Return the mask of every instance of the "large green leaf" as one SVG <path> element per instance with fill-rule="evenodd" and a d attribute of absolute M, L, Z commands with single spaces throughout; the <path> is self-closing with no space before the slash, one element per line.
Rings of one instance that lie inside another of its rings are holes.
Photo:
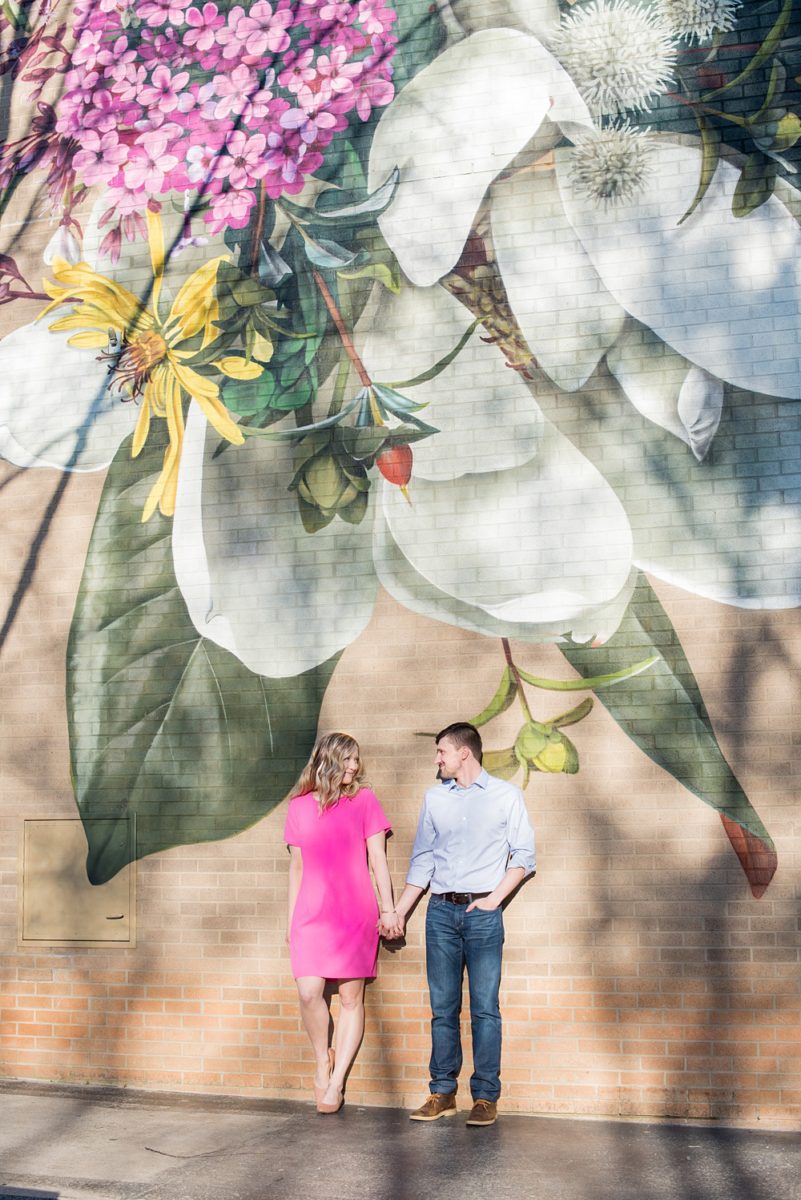
<path fill-rule="evenodd" d="M 764 892 L 778 865 L 774 845 L 763 823 L 722 754 L 698 685 L 669 616 L 642 574 L 618 631 L 601 647 L 562 645 L 561 650 L 574 668 L 585 677 L 619 670 L 632 660 L 656 654 L 658 658 L 648 671 L 617 684 L 597 696 L 627 735 L 656 763 L 719 813 L 756 896 Z"/>
<path fill-rule="evenodd" d="M 427 0 L 406 0 L 402 3 L 389 6 L 396 10 L 398 18 L 392 29 L 398 40 L 393 59 L 393 80 L 397 93 L 422 69 L 427 65 L 445 48 L 447 32 L 443 18 L 445 7 Z"/>
<path fill-rule="evenodd" d="M 337 657 L 295 678 L 273 679 L 253 674 L 234 656 L 196 633 L 172 572 L 171 523 L 157 514 L 146 524 L 140 523 L 143 504 L 161 464 L 164 446 L 155 428 L 140 458 L 131 461 L 129 438 L 121 447 L 109 471 L 87 557 L 68 645 L 68 715 L 75 794 L 89 843 L 87 873 L 92 883 L 103 883 L 115 875 L 132 857 L 121 828 L 92 818 L 116 816 L 123 822 L 134 816 L 136 859 L 173 846 L 229 837 L 254 823 L 283 799 L 304 764 L 315 737 L 320 704 Z"/>

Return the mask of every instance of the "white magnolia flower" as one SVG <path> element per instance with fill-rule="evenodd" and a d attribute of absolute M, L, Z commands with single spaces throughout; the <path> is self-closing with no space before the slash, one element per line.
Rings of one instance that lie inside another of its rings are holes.
<path fill-rule="evenodd" d="M 46 323 L 34 323 L 14 331 L 0 342 L 0 456 L 19 467 L 50 466 L 80 471 L 99 470 L 110 463 L 121 440 L 133 430 L 138 413 L 135 405 L 121 403 L 119 395 L 109 392 L 107 366 L 98 361 L 97 351 L 68 346 L 69 332 L 51 333 Z"/>
<path fill-rule="evenodd" d="M 172 540 L 176 577 L 196 629 L 233 653 L 252 670 L 273 677 L 294 677 L 347 646 L 369 624 L 378 583 L 412 611 L 486 635 L 533 641 L 606 639 L 618 628 L 639 566 L 693 592 L 743 604 L 778 605 L 801 602 L 801 570 L 792 549 L 801 535 L 801 518 L 785 501 L 796 470 L 786 455 L 754 460 L 751 442 L 801 434 L 797 405 L 752 414 L 747 395 L 733 404 L 715 464 L 698 466 L 676 439 L 648 420 L 635 425 L 613 377 L 595 383 L 592 393 L 542 392 L 537 399 L 581 430 L 586 440 L 578 449 L 546 418 L 517 373 L 476 333 L 450 367 L 412 393 L 438 433 L 415 445 L 410 504 L 376 473 L 366 519 L 355 527 L 338 518 L 314 535 L 303 530 L 295 496 L 288 488 L 294 469 L 290 444 L 254 438 L 215 457 L 217 442 L 200 410 L 191 404 L 182 454 Z M 36 325 L 0 343 L 8 366 L 19 361 L 13 403 L 3 394 L 3 418 L 21 458 L 74 469 L 76 437 L 102 448 L 93 465 L 108 457 L 136 420 L 130 404 L 75 409 L 71 432 L 64 421 L 82 353 L 52 334 L 49 348 Z M 471 322 L 470 313 L 444 289 L 435 286 L 384 295 L 377 310 L 367 313 L 356 334 L 367 368 L 377 381 L 414 376 L 454 346 Z M 618 343 L 630 356 L 639 342 L 667 377 L 675 364 L 649 329 L 628 322 Z M 48 387 L 41 387 L 41 362 L 47 365 Z M 685 406 L 693 404 L 695 387 L 686 389 Z M 621 353 L 618 371 L 626 372 L 626 354 Z"/>
<path fill-rule="evenodd" d="M 370 186 L 377 186 L 398 165 L 401 179 L 393 202 L 379 221 L 409 280 L 427 288 L 448 274 L 458 262 L 482 204 L 489 199 L 492 245 L 514 314 L 539 367 L 563 390 L 584 388 L 604 355 L 634 404 L 685 442 L 699 459 L 706 454 L 720 418 L 724 382 L 773 396 L 801 399 L 801 339 L 797 336 L 801 302 L 801 228 L 777 194 L 744 219 L 734 218 L 730 207 L 740 171 L 722 160 L 703 201 L 686 220 L 701 174 L 700 148 L 652 135 L 647 159 L 636 171 L 639 190 L 634 194 L 631 156 L 623 162 L 627 177 L 611 155 L 588 166 L 588 141 L 597 134 L 575 82 L 541 41 L 518 28 L 481 29 L 448 49 L 414 77 L 380 118 L 370 156 Z M 651 348 L 639 356 L 629 335 L 633 320 L 659 335 L 672 366 L 666 378 L 655 371 Z M 551 169 L 542 154 L 564 134 L 579 145 L 556 149 Z M 620 193 L 618 203 L 598 204 L 603 191 Z"/>
<path fill-rule="evenodd" d="M 355 527 L 338 518 L 313 535 L 303 529 L 295 493 L 288 489 L 295 470 L 292 444 L 253 437 L 215 457 L 219 441 L 196 404 L 190 404 L 180 466 L 172 539 L 176 576 L 195 627 L 255 671 L 273 677 L 291 677 L 309 669 L 348 645 L 369 622 L 378 583 L 413 611 L 485 634 L 540 642 L 570 634 L 578 640 L 608 637 L 617 628 L 633 588 L 632 537 L 624 509 L 598 470 L 540 414 L 518 374 L 508 369 L 497 351 L 475 335 L 456 361 L 414 393 L 438 433 L 415 445 L 411 504 L 375 471 L 368 516 Z M 137 408 L 106 388 L 106 371 L 95 352 L 76 349 L 44 322 L 19 329 L 0 343 L 0 426 L 4 431 L 3 454 L 20 465 L 94 470 L 106 466 L 136 423 Z M 367 367 L 376 380 L 394 380 L 424 371 L 453 347 L 471 323 L 470 313 L 439 287 L 390 296 L 366 316 L 357 333 Z M 469 369 L 474 386 L 465 389 L 463 369 Z"/>
<path fill-rule="evenodd" d="M 579 640 L 610 637 L 623 615 L 633 584 L 631 534 L 623 507 L 598 470 L 538 412 L 519 376 L 506 368 L 498 352 L 475 337 L 455 362 L 432 381 L 414 389 L 414 400 L 429 403 L 424 415 L 440 432 L 415 445 L 409 505 L 396 487 L 375 475 L 367 517 L 356 527 L 338 518 L 312 536 L 303 529 L 295 496 L 287 487 L 294 470 L 290 444 L 253 438 L 234 452 L 214 457 L 216 443 L 197 414 L 189 413 L 174 522 L 174 560 L 180 587 L 197 630 L 235 654 L 252 670 L 275 677 L 292 676 L 311 668 L 351 642 L 369 623 L 378 582 L 411 611 L 484 634 L 533 641 L 552 641 L 569 632 Z M 375 380 L 412 376 L 445 354 L 470 325 L 470 314 L 443 289 L 409 289 L 397 298 L 386 293 L 377 312 L 359 326 L 365 364 Z M 463 370 L 469 370 L 473 386 L 465 388 Z"/>
<path fill-rule="evenodd" d="M 673 436 L 648 420 L 632 438 L 632 419 L 611 376 L 589 393 L 541 392 L 541 407 L 566 419 L 585 437 L 577 449 L 543 414 L 519 376 L 476 334 L 446 370 L 413 392 L 437 434 L 415 445 L 409 505 L 397 488 L 375 475 L 367 517 L 357 527 L 337 518 L 313 535 L 303 530 L 295 495 L 287 489 L 295 467 L 289 444 L 254 438 L 215 457 L 218 441 L 194 403 L 189 410 L 173 527 L 175 574 L 196 629 L 256 671 L 274 678 L 295 677 L 348 645 L 370 622 L 378 583 L 413 612 L 483 634 L 525 641 L 606 640 L 621 622 L 639 567 L 695 593 L 744 605 L 779 606 L 801 603 L 801 571 L 791 550 L 801 535 L 801 518 L 784 499 L 796 476 L 788 456 L 753 458 L 751 444 L 801 434 L 801 414 L 789 403 L 778 413 L 763 405 L 756 416 L 745 393 L 728 409 L 715 464 L 700 467 Z M 443 289 L 437 286 L 385 295 L 356 332 L 367 367 L 376 380 L 413 376 L 443 356 L 470 325 L 470 313 Z M 13 354 L 30 366 L 16 378 L 17 403 L 4 409 L 15 442 L 32 461 L 41 447 L 37 431 L 51 429 L 71 395 L 70 365 L 81 353 L 52 334 L 52 347 L 37 347 L 48 366 L 48 388 L 17 339 Z M 85 441 L 112 448 L 133 426 L 132 405 L 76 413 Z M 650 331 L 632 322 L 619 340 L 622 347 L 650 347 L 664 375 L 674 366 Z M 75 465 L 72 444 L 66 436 L 47 461 L 68 469 Z"/>

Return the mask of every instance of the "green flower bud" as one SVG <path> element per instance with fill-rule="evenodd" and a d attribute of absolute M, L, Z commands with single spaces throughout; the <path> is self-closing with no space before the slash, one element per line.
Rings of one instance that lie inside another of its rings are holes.
<path fill-rule="evenodd" d="M 298 493 L 308 503 L 316 506 L 325 512 L 334 512 L 341 506 L 345 506 L 354 500 L 358 491 L 333 454 L 329 451 L 315 457 L 304 466 L 298 480 Z"/>
<path fill-rule="evenodd" d="M 577 773 L 579 764 L 578 755 L 574 745 L 563 733 L 549 725 L 544 725 L 537 722 L 530 722 L 523 726 L 515 743 L 514 752 L 519 762 L 523 765 L 526 777 L 530 769 L 548 773 Z"/>
<path fill-rule="evenodd" d="M 515 744 L 515 753 L 521 763 L 532 764 L 537 755 L 541 753 L 547 744 L 547 732 L 545 727 L 536 722 L 529 722 L 524 725 L 518 734 Z"/>
<path fill-rule="evenodd" d="M 322 528 L 338 515 L 350 523 L 358 523 L 366 513 L 369 480 L 364 465 L 358 462 L 339 445 L 334 444 L 329 433 L 324 440 L 319 433 L 307 437 L 298 449 L 299 466 L 289 488 L 297 491 L 304 526 L 310 533 Z"/>

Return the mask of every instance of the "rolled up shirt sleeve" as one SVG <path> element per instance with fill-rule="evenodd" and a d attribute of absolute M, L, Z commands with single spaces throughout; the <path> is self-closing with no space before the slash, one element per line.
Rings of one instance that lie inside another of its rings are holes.
<path fill-rule="evenodd" d="M 509 856 L 506 869 L 516 867 L 522 868 L 527 876 L 534 873 L 536 869 L 535 834 L 529 818 L 522 794 L 515 788 L 516 794 L 511 804 L 508 817 L 507 834 L 509 845 Z"/>
<path fill-rule="evenodd" d="M 406 883 L 425 889 L 429 884 L 433 875 L 435 866 L 434 855 L 435 829 L 430 814 L 427 799 L 423 805 L 420 815 L 406 879 Z"/>

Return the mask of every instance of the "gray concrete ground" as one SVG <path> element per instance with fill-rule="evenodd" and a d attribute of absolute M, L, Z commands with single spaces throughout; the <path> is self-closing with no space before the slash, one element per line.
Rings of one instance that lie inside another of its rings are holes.
<path fill-rule="evenodd" d="M 503 1115 L 492 1129 L 466 1128 L 463 1114 L 429 1124 L 411 1123 L 402 1110 L 346 1106 L 337 1116 L 319 1117 L 312 1104 L 60 1087 L 0 1082 L 0 1196 L 40 1200 L 319 1200 L 594 1200 L 801 1200 L 801 1138 L 798 1134 L 692 1125 L 583 1120 Z"/>

